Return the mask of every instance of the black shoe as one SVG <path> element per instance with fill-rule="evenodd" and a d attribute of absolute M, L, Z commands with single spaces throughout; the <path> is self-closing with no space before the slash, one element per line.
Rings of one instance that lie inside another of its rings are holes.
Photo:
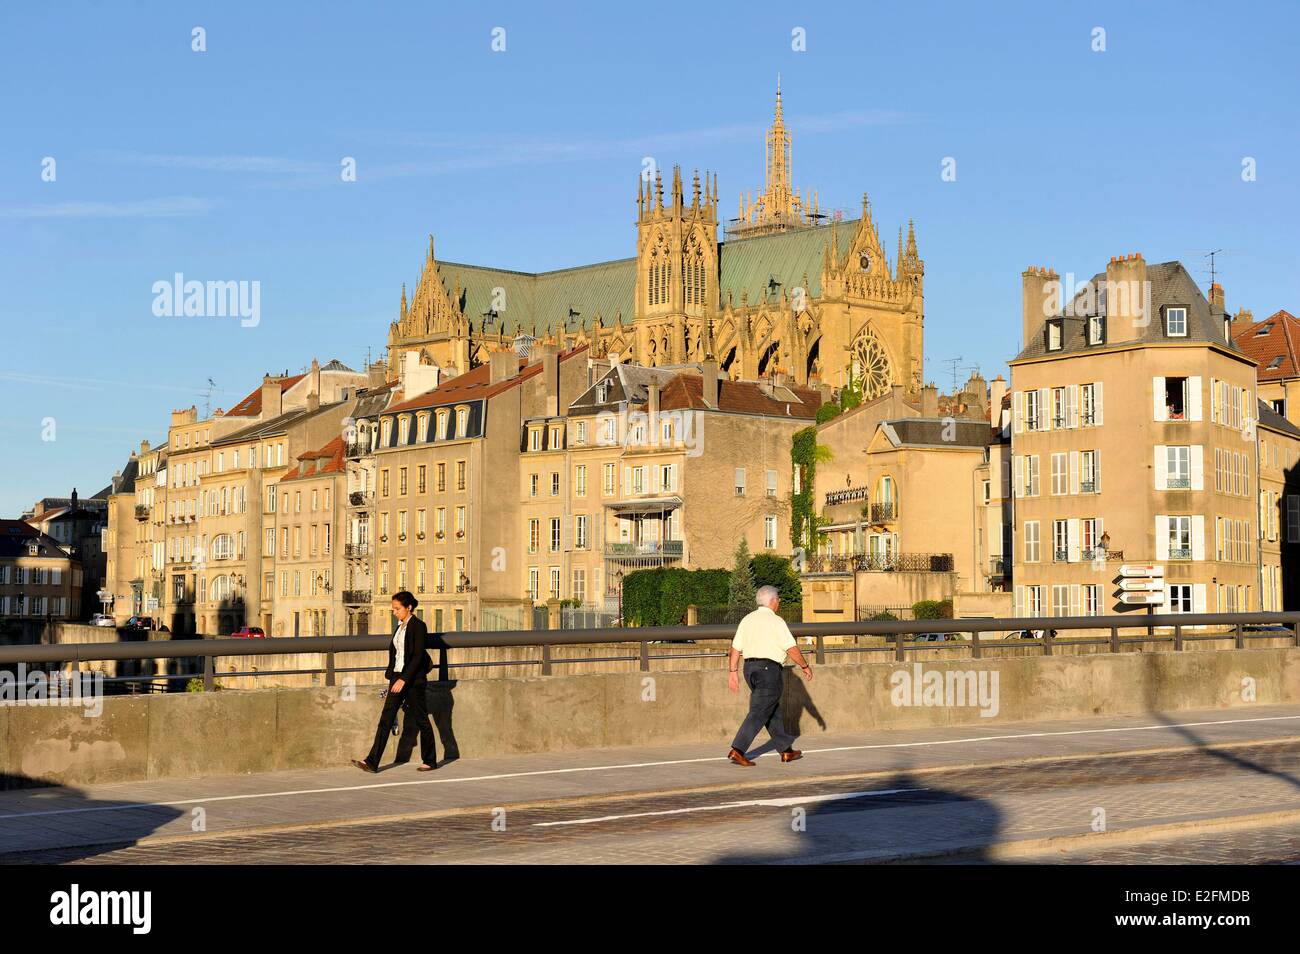
<path fill-rule="evenodd" d="M 365 772 L 371 774 L 377 774 L 377 769 L 364 760 L 357 760 L 351 760 L 351 764 Z"/>

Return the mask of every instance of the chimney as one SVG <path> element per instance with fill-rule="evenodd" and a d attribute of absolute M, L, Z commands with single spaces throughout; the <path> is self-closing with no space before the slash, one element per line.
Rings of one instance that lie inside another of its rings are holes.
<path fill-rule="evenodd" d="M 148 453 L 150 449 L 150 443 L 147 439 L 141 441 L 139 453 L 141 457 L 142 456 Z"/>
<path fill-rule="evenodd" d="M 937 418 L 939 415 L 938 388 L 932 383 L 924 386 L 921 390 L 921 413 L 922 417 L 931 418 Z"/>
<path fill-rule="evenodd" d="M 658 442 L 659 438 L 660 386 L 657 378 L 652 378 L 648 386 L 648 425 L 650 437 L 652 444 Z"/>
<path fill-rule="evenodd" d="M 1000 417 L 1003 401 L 1007 392 L 1007 383 L 1000 374 L 990 383 L 989 394 L 990 412 L 989 419 L 992 426 L 1001 426 L 1001 421 Z"/>
<path fill-rule="evenodd" d="M 703 401 L 708 408 L 717 410 L 719 395 L 719 380 L 720 370 L 716 359 L 709 357 L 701 364 Z"/>
<path fill-rule="evenodd" d="M 265 420 L 280 416 L 282 412 L 282 391 L 279 380 L 266 375 L 261 386 L 261 418 Z"/>
<path fill-rule="evenodd" d="M 318 410 L 320 406 L 320 397 L 318 392 L 312 391 L 307 395 L 306 402 L 307 410 L 313 412 Z"/>
<path fill-rule="evenodd" d="M 1055 272 L 1043 267 L 1031 266 L 1022 275 L 1022 328 L 1023 336 L 1022 347 L 1028 346 L 1035 337 L 1041 335 L 1047 318 L 1057 316 L 1061 310 L 1059 278 Z"/>
<path fill-rule="evenodd" d="M 1120 343 L 1139 340 L 1153 320 L 1151 297 L 1145 262 L 1140 253 L 1111 258 L 1106 270 L 1105 304 L 1106 308 L 1106 339 L 1108 343 Z"/>
<path fill-rule="evenodd" d="M 317 406 L 319 405 L 322 394 L 320 364 L 314 356 L 311 364 L 309 385 L 308 392 L 314 392 L 317 396 Z"/>
<path fill-rule="evenodd" d="M 375 361 L 369 365 L 367 370 L 368 380 L 368 387 L 373 388 L 383 387 L 387 382 L 387 369 L 386 364 L 382 361 Z"/>
<path fill-rule="evenodd" d="M 494 384 L 514 378 L 518 372 L 519 364 L 519 355 L 512 349 L 491 352 L 489 356 L 490 370 L 490 383 Z"/>
<path fill-rule="evenodd" d="M 1240 332 L 1244 328 L 1248 327 L 1254 323 L 1252 310 L 1241 308 L 1232 318 L 1231 328 L 1234 335 Z"/>
<path fill-rule="evenodd" d="M 531 350 L 531 357 L 542 364 L 541 374 L 545 398 L 545 414 L 549 417 L 555 417 L 560 415 L 559 396 L 559 350 L 556 344 L 548 341 L 535 344 Z"/>

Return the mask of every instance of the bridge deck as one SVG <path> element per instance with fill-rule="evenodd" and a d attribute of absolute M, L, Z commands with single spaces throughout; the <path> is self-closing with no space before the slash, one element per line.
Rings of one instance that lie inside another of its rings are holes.
<path fill-rule="evenodd" d="M 430 776 L 407 764 L 368 777 L 350 767 L 305 772 L 0 792 L 0 861 L 208 862 L 565 862 L 870 861 L 945 858 L 957 860 L 1132 860 L 1155 855 L 1164 860 L 1300 860 L 1300 706 L 1260 706 L 1132 717 L 883 732 L 853 737 L 819 737 L 798 763 L 782 764 L 768 752 L 752 770 L 731 766 L 716 745 L 615 749 L 449 762 Z"/>

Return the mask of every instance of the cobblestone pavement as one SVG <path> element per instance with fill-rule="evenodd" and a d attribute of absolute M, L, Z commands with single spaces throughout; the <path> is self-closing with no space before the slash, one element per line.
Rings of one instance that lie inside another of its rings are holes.
<path fill-rule="evenodd" d="M 634 863 L 867 862 L 958 853 L 952 861 L 980 862 L 1133 864 L 1154 861 L 1261 863 L 1300 861 L 1300 738 L 1249 744 L 1195 747 L 1164 753 L 1121 753 L 1012 764 L 842 774 L 676 793 L 648 792 L 554 800 L 548 804 L 464 807 L 439 816 L 235 834 L 179 835 L 146 844 L 69 848 L 0 856 L 0 861 L 153 864 L 234 863 Z M 1144 827 L 1177 824 L 1248 824 L 1251 815 L 1295 810 L 1295 820 L 1260 819 L 1261 826 L 1151 840 Z M 1006 847 L 1042 845 L 1036 853 L 1008 858 Z M 1102 811 L 1107 834 L 1094 835 Z M 1125 845 L 1126 836 L 1149 839 Z M 1042 839 L 1065 839 L 1050 846 Z"/>

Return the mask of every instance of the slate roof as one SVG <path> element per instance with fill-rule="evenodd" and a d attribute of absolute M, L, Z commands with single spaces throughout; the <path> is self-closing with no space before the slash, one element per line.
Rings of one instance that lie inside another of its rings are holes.
<path fill-rule="evenodd" d="M 529 364 L 525 358 L 517 357 L 519 372 L 512 377 L 495 383 L 491 383 L 491 364 L 486 363 L 452 378 L 445 384 L 413 399 L 395 404 L 383 412 L 390 413 L 443 406 L 471 400 L 483 400 L 504 392 L 541 373 L 542 365 L 540 361 Z M 585 345 L 559 354 L 559 360 L 564 361 L 587 350 Z"/>
<path fill-rule="evenodd" d="M 1192 277 L 1179 261 L 1147 265 L 1147 278 L 1151 285 L 1151 319 L 1136 339 L 1115 345 L 1161 342 L 1204 342 L 1228 347 L 1237 350 L 1224 336 L 1224 313 L 1212 308 Z M 1094 307 L 1088 308 L 1081 291 L 1065 310 L 1073 313 L 1061 317 L 1063 324 L 1062 349 L 1048 352 L 1045 331 L 1033 337 L 1014 360 L 1102 349 L 1111 346 L 1109 341 L 1100 345 L 1088 345 L 1086 341 L 1087 317 L 1105 312 L 1099 295 Z M 1162 308 L 1167 305 L 1179 305 L 1188 307 L 1188 335 L 1170 338 L 1165 335 Z M 1107 273 L 1101 271 L 1090 280 L 1093 288 L 1103 288 Z"/>
<path fill-rule="evenodd" d="M 499 315 L 499 326 L 489 326 L 511 335 L 524 331 L 541 336 L 554 331 L 560 324 L 569 332 L 592 327 L 598 316 L 608 327 L 620 313 L 625 323 L 631 323 L 635 313 L 636 258 L 627 258 L 536 274 L 454 262 L 438 262 L 437 270 L 450 295 L 459 281 L 462 310 L 475 323 L 489 311 L 495 288 L 504 291 L 506 307 Z M 806 282 L 810 296 L 819 296 L 822 255 L 835 226 L 827 225 L 718 243 L 720 305 L 725 305 L 730 295 L 738 307 L 745 292 L 752 304 L 765 295 L 773 278 L 786 293 Z M 838 222 L 846 243 L 857 231 L 859 220 Z"/>
<path fill-rule="evenodd" d="M 343 472 L 345 467 L 345 443 L 340 435 L 334 438 L 322 448 L 299 455 L 299 463 L 281 478 L 281 482 Z"/>
<path fill-rule="evenodd" d="M 1284 417 L 1280 415 L 1268 404 L 1264 400 L 1258 401 L 1257 424 L 1278 431 L 1300 438 L 1300 429 Z"/>
<path fill-rule="evenodd" d="M 881 427 L 895 446 L 946 447 L 983 448 L 995 442 L 999 434 L 999 429 L 992 428 L 987 421 L 966 419 L 922 418 L 908 418 L 882 422 Z"/>
<path fill-rule="evenodd" d="M 261 383 L 252 392 L 226 412 L 226 417 L 237 416 L 256 416 L 261 413 L 262 403 Z M 280 379 L 281 390 L 282 394 L 306 376 L 301 374 Z"/>

